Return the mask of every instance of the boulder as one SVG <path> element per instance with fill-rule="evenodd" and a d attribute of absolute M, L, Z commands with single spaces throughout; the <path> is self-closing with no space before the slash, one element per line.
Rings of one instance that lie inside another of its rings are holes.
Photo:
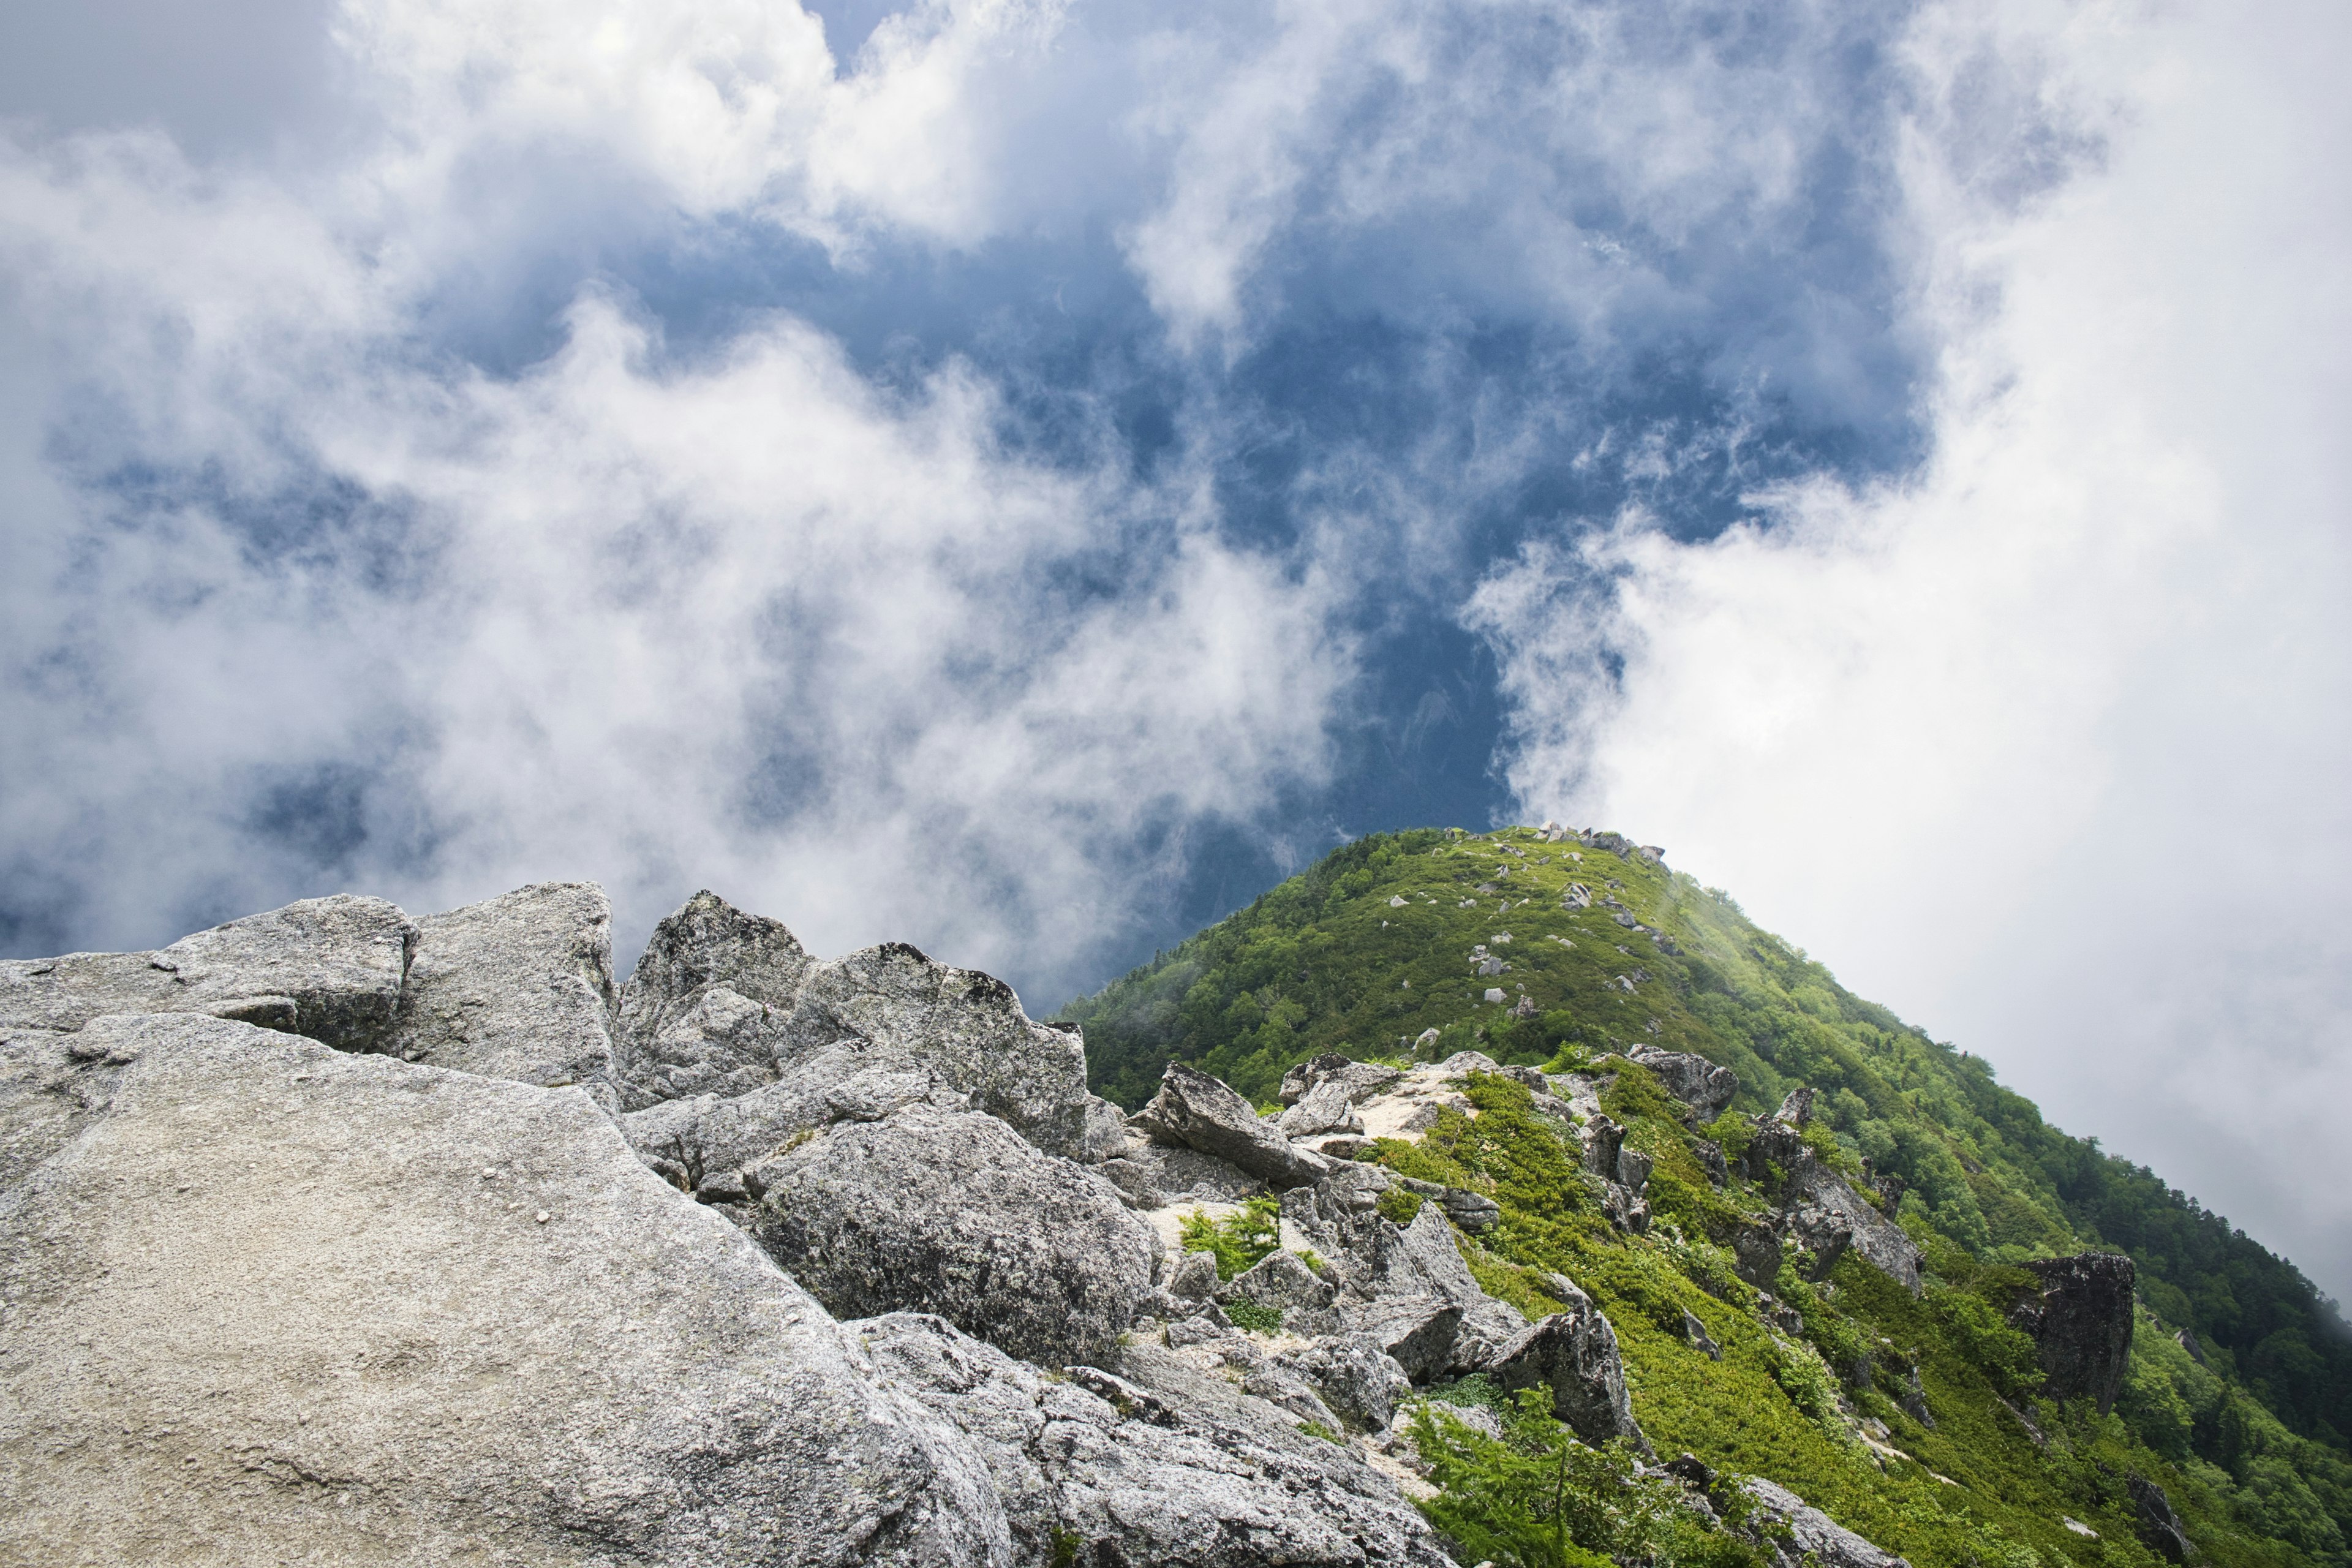
<path fill-rule="evenodd" d="M 1079 1563 L 1120 1568 L 1255 1568 L 1276 1562 L 1300 1568 L 1451 1568 L 1427 1521 L 1357 1449 L 1298 1431 L 1287 1416 L 1218 1378 L 1182 1365 L 1173 1352 L 1139 1347 L 1124 1354 L 1115 1370 L 1072 1365 L 1059 1380 L 1010 1358 L 933 1317 L 900 1313 L 848 1325 L 897 1385 L 954 1423 L 984 1458 L 1022 1563 Z"/>
<path fill-rule="evenodd" d="M 406 1058 L 441 1068 L 548 1087 L 579 1083 L 611 1109 L 631 1101 L 614 1062 L 613 1017 L 617 1000 L 611 968 L 609 902 L 594 883 L 537 884 L 422 920 L 391 1049 Z"/>
<path fill-rule="evenodd" d="M 1412 1385 L 1402 1367 L 1372 1338 L 1361 1335 L 1338 1335 L 1317 1340 L 1303 1347 L 1279 1352 L 1274 1360 L 1312 1385 L 1328 1406 L 1353 1430 L 1384 1432 L 1393 1421 L 1397 1408 L 1411 1394 Z"/>
<path fill-rule="evenodd" d="M 1730 1103 L 1738 1089 L 1738 1074 L 1696 1054 L 1670 1052 L 1648 1047 L 1635 1047 L 1627 1058 L 1650 1072 L 1665 1090 L 1687 1106 L 1693 1121 L 1701 1123 L 1715 1120 Z"/>
<path fill-rule="evenodd" d="M 1364 1303 L 1352 1303 L 1345 1314 L 1351 1335 L 1374 1345 L 1391 1357 L 1413 1383 L 1424 1382 L 1444 1373 L 1452 1363 L 1464 1313 L 1462 1306 L 1433 1294 L 1378 1298 Z"/>
<path fill-rule="evenodd" d="M 154 952 L 79 953 L 47 959 L 0 962 L 0 1026 L 74 1032 L 99 1016 L 119 1014 L 192 1013 L 242 1021 L 353 1051 L 382 1049 L 397 1013 L 416 929 L 400 910 L 380 899 L 340 895 L 303 900 L 196 932 Z"/>
<path fill-rule="evenodd" d="M 1538 1387 L 1549 1389 L 1554 1415 L 1587 1443 L 1597 1445 L 1617 1438 L 1628 1439 L 1646 1457 L 1653 1453 L 1632 1412 L 1622 1360 L 1614 1331 L 1605 1314 L 1580 1291 L 1568 1286 L 1573 1296 L 1566 1310 L 1528 1326 L 1487 1358 L 1483 1368 L 1507 1390 Z"/>
<path fill-rule="evenodd" d="M 1292 1145 L 1276 1127 L 1260 1118 L 1249 1102 L 1219 1080 L 1178 1062 L 1168 1064 L 1159 1093 L 1134 1121 L 1157 1140 L 1180 1143 L 1217 1157 L 1249 1174 L 1283 1188 L 1309 1183 L 1330 1173 L 1332 1163 L 1315 1152 Z"/>
<path fill-rule="evenodd" d="M 1192 1251 L 1183 1254 L 1171 1271 L 1165 1287 L 1170 1296 L 1181 1301 L 1202 1302 L 1214 1297 L 1220 1284 L 1217 1264 L 1213 1253 Z"/>
<path fill-rule="evenodd" d="M 1277 1249 L 1239 1274 L 1217 1293 L 1220 1300 L 1227 1304 L 1238 1299 L 1289 1315 L 1318 1314 L 1332 1304 L 1336 1288 L 1318 1275 L 1295 1253 Z"/>
<path fill-rule="evenodd" d="M 971 1099 L 934 1067 L 852 1037 L 797 1060 L 789 1076 L 747 1093 L 724 1098 L 711 1094 L 658 1101 L 618 1118 L 625 1137 L 657 1171 L 665 1162 L 696 1172 L 732 1171 L 758 1163 L 796 1137 L 841 1121 L 875 1121 L 908 1105 L 929 1105 L 943 1110 L 968 1110 Z"/>
<path fill-rule="evenodd" d="M 1464 1373 L 1477 1370 L 1526 1327 L 1526 1319 L 1516 1309 L 1487 1295 L 1476 1283 L 1461 1255 L 1453 1226 L 1440 1205 L 1424 1202 L 1412 1223 L 1390 1240 L 1384 1237 L 1379 1273 L 1369 1287 L 1374 1298 L 1433 1299 L 1462 1309 L 1451 1348 L 1449 1365 Z"/>
<path fill-rule="evenodd" d="M 79 1133 L 19 1171 L 0 1196 L 0 1298 L 8 1303 L 0 1458 L 10 1505 L 0 1512 L 0 1559 L 15 1562 L 464 1562 L 486 1549 L 514 1564 L 755 1564 L 838 1563 L 846 1542 L 870 1562 L 1010 1564 L 1013 1538 L 978 1451 L 937 1412 L 887 1388 L 862 1350 L 736 1228 L 656 1180 L 583 1093 L 468 1076 L 202 1017 L 128 1016 L 87 1026 Z"/>
<path fill-rule="evenodd" d="M 1790 1491 L 1759 1477 L 1747 1477 L 1738 1483 L 1755 1501 L 1754 1522 L 1756 1513 L 1783 1528 L 1786 1539 L 1767 1538 L 1774 1554 L 1777 1568 L 1798 1568 L 1801 1563 L 1808 1568 L 1908 1568 L 1906 1560 L 1886 1552 L 1844 1528 Z"/>
<path fill-rule="evenodd" d="M 622 1029 L 635 1049 L 645 1051 L 673 1024 L 690 1013 L 713 988 L 723 987 L 739 997 L 776 1009 L 790 1009 L 816 963 L 782 923 L 740 910 L 706 889 L 656 925 L 619 1004 Z"/>
<path fill-rule="evenodd" d="M 1781 1215 L 1783 1233 L 1816 1254 L 1818 1272 L 1823 1274 L 1848 1248 L 1917 1296 L 1922 1289 L 1924 1256 L 1903 1230 L 1885 1218 L 1841 1177 L 1815 1164 L 1792 1182 Z"/>
<path fill-rule="evenodd" d="M 1130 1142 L 1121 1158 L 1147 1176 L 1168 1202 L 1182 1200 L 1234 1204 L 1267 1193 L 1267 1183 L 1222 1158 L 1187 1147 Z"/>
<path fill-rule="evenodd" d="M 983 973 L 934 963 L 915 947 L 894 942 L 814 965 L 782 1026 L 777 1058 L 780 1076 L 788 1076 L 795 1058 L 855 1036 L 906 1060 L 922 1062 L 971 1098 L 972 1108 L 1003 1120 L 1042 1150 L 1072 1158 L 1094 1160 L 1119 1152 L 1125 1142 L 1124 1120 L 1116 1108 L 1087 1091 L 1083 1041 L 1076 1026 L 1028 1019 L 1013 988 Z"/>
<path fill-rule="evenodd" d="M 2021 1300 L 2011 1313 L 2011 1322 L 2035 1339 L 2044 1376 L 2043 1395 L 2063 1401 L 2091 1397 L 2103 1416 L 2111 1409 L 2122 1384 L 2134 1329 L 2135 1265 L 2126 1254 L 2089 1252 L 2052 1259 L 2031 1260 L 2021 1266 L 2038 1279 L 2040 1288 Z"/>
<path fill-rule="evenodd" d="M 1341 1079 L 1332 1078 L 1317 1082 L 1299 1100 L 1283 1112 L 1276 1124 L 1284 1136 L 1295 1139 L 1328 1133 L 1361 1134 L 1365 1129 L 1362 1118 L 1358 1114 L 1350 1099 L 1349 1085 Z"/>
<path fill-rule="evenodd" d="M 2126 1477 L 2126 1489 L 2133 1502 L 2141 1537 L 2151 1549 L 2176 1564 L 2186 1564 L 2197 1556 L 2196 1549 L 2162 1488 L 2135 1473 Z"/>
<path fill-rule="evenodd" d="M 752 1233 L 771 1256 L 840 1318 L 902 1310 L 933 1312 L 1014 1355 L 1049 1364 L 1099 1359 L 1132 1322 L 1138 1303 L 1151 1289 L 1162 1247 L 1151 1226 L 1130 1211 L 1107 1182 L 1078 1165 L 1044 1154 L 992 1117 L 910 1104 L 875 1122 L 841 1121 L 776 1153 L 745 1174 L 759 1201 Z"/>

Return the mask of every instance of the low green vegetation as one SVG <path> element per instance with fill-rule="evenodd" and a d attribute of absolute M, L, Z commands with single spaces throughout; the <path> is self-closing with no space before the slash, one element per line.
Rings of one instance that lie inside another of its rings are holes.
<path fill-rule="evenodd" d="M 1985 1066 L 1843 991 L 1819 963 L 1749 923 L 1729 898 L 1651 861 L 1507 830 L 1485 836 L 1428 830 L 1362 840 L 1062 1015 L 1084 1024 L 1097 1089 L 1132 1107 L 1149 1096 L 1166 1060 L 1186 1060 L 1265 1101 L 1289 1064 L 1326 1049 L 1391 1059 L 1476 1048 L 1504 1063 L 1614 1071 L 1603 1108 L 1654 1162 L 1646 1236 L 1611 1227 L 1570 1141 L 1511 1079 L 1481 1076 L 1468 1086 L 1475 1116 L 1448 1111 L 1418 1142 L 1381 1141 L 1369 1155 L 1404 1173 L 1490 1194 L 1501 1222 L 1463 1249 L 1483 1287 L 1534 1316 L 1559 1309 L 1549 1275 L 1570 1278 L 1609 1313 L 1623 1349 L 1637 1414 L 1662 1455 L 1688 1451 L 1719 1472 L 1767 1476 L 1922 1568 L 2155 1568 L 2127 1486 L 2136 1475 L 2163 1487 L 2207 1559 L 2221 1568 L 2352 1568 L 2351 1344 L 2335 1310 L 2296 1270 L 2149 1173 L 2051 1128 Z M 1443 1485 L 1429 1511 L 1458 1542 L 1497 1563 L 1739 1563 L 1742 1542 L 1654 1516 L 1618 1457 L 1571 1447 L 1558 1430 L 1475 1379 L 1432 1391 L 1423 1444 Z M 1792 1258 L 1764 1294 L 1740 1279 L 1735 1258 L 1770 1211 L 1757 1186 L 1708 1176 L 1717 1154 L 1737 1166 L 1757 1116 L 1801 1084 L 1815 1089 L 1814 1152 L 1878 1200 L 1926 1252 L 1929 1282 L 1917 1299 L 1853 1257 L 1822 1274 Z M 2129 1251 L 2139 1266 L 2140 1311 L 2124 1391 L 2111 1414 L 2046 1399 L 2032 1342 L 2008 1323 L 2030 1259 L 2095 1247 Z M 1650 1075 L 1621 1056 L 1639 1043 L 1699 1053 L 1739 1073 L 1740 1099 L 1715 1123 L 1695 1128 Z M 1276 1245 L 1268 1213 L 1256 1230 L 1241 1215 L 1185 1234 L 1231 1277 Z M 1391 1191 L 1382 1211 L 1404 1224 L 1420 1200 Z M 1713 1360 L 1688 1331 L 1694 1319 L 1721 1355 Z"/>
<path fill-rule="evenodd" d="M 1277 1201 L 1268 1196 L 1249 1199 L 1235 1212 L 1219 1219 L 1196 1207 L 1180 1221 L 1180 1240 L 1182 1250 L 1206 1252 L 1214 1257 L 1221 1279 L 1229 1281 L 1279 1248 L 1279 1210 Z"/>

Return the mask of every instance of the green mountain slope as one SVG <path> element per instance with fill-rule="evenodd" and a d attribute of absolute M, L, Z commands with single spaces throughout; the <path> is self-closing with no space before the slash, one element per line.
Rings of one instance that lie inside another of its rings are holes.
<path fill-rule="evenodd" d="M 1377 1155 L 1408 1173 L 1489 1192 L 1506 1218 L 1482 1243 L 1490 1291 L 1545 1310 L 1539 1270 L 1559 1269 L 1592 1293 L 1618 1325 L 1641 1417 L 1663 1454 L 1687 1448 L 1712 1465 L 1770 1476 L 1918 1564 L 2147 1563 L 2125 1478 L 2142 1475 L 2164 1486 L 2206 1557 L 2225 1563 L 2351 1563 L 2352 1342 L 2336 1310 L 2299 1272 L 2151 1174 L 2051 1127 L 1979 1059 L 1944 1046 L 1842 988 L 1821 964 L 1748 921 L 1734 901 L 1609 835 L 1590 845 L 1510 828 L 1484 836 L 1431 829 L 1361 839 L 1060 1016 L 1083 1025 L 1097 1089 L 1132 1109 L 1149 1097 L 1171 1058 L 1193 1064 L 1266 1103 L 1287 1065 L 1325 1050 L 1390 1060 L 1468 1050 L 1558 1071 L 1641 1045 L 1699 1053 L 1739 1074 L 1739 1099 L 1713 1128 L 1688 1128 L 1638 1068 L 1622 1068 L 1610 1111 L 1658 1162 L 1646 1237 L 1612 1229 L 1539 1119 L 1513 1111 L 1514 1084 L 1492 1079 L 1478 1095 L 1482 1111 Z M 1755 1292 L 1728 1274 L 1722 1247 L 1765 1206 L 1760 1193 L 1700 1173 L 1704 1138 L 1737 1150 L 1748 1122 L 1801 1084 L 1815 1089 L 1819 1151 L 1884 1205 L 1927 1253 L 1932 1279 L 1917 1300 L 1851 1257 L 1819 1282 L 1784 1271 L 1775 1294 L 1801 1315 L 1801 1330 L 1759 1314 Z M 2003 1321 L 2027 1279 L 2016 1263 L 2093 1248 L 2127 1251 L 2138 1264 L 2138 1313 L 2126 1388 L 2112 1415 L 2039 1405 L 2030 1345 Z M 1683 1313 L 1703 1321 L 1725 1352 L 1717 1363 L 1691 1348 Z M 1907 1414 L 1900 1399 L 1916 1368 L 1935 1426 Z"/>

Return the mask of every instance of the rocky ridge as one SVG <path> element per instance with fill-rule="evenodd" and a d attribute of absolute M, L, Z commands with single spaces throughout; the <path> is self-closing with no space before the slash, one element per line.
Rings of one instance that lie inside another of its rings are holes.
<path fill-rule="evenodd" d="M 548 884 L 421 920 L 374 899 L 311 900 L 143 952 L 0 963 L 0 1557 L 45 1562 L 122 1560 L 645 1563 L 1444 1564 L 1447 1548 L 1408 1499 L 1423 1487 L 1404 1416 L 1418 1385 L 1469 1374 L 1538 1391 L 1579 1437 L 1647 1449 L 1610 1320 L 1566 1278 L 1549 1286 L 1561 1310 L 1533 1319 L 1480 1289 L 1462 1247 L 1496 1219 L 1494 1200 L 1356 1162 L 1368 1136 L 1412 1137 L 1494 1061 L 1472 1052 L 1405 1070 L 1328 1057 L 1299 1065 L 1270 1117 L 1206 1075 L 1171 1064 L 1151 1105 L 1130 1119 L 1089 1093 L 1076 1029 L 1030 1021 L 1007 986 L 897 943 L 821 961 L 782 928 L 701 893 L 661 924 L 628 982 L 614 981 L 604 895 L 588 884 Z M 1511 1069 L 1577 1137 L 1622 1224 L 1640 1225 L 1644 1160 L 1612 1141 L 1594 1079 Z M 1283 1246 L 1230 1280 L 1171 1244 L 1187 1214 L 1213 1215 L 1278 1194 Z M 1893 1561 L 1791 1498 L 1776 1502 L 1823 1563 Z M 1728 1100 L 1721 1070 L 1697 1059 L 1651 1068 L 1695 1107 Z M 1418 1202 L 1408 1224 L 1381 1212 L 1391 1194 Z"/>

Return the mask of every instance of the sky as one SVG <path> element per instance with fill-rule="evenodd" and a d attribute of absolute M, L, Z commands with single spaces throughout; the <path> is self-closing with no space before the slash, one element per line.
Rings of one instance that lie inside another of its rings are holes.
<path fill-rule="evenodd" d="M 1982 1054 L 2058 1123 L 2158 1170 L 2343 1294 L 2352 1289 L 2352 530 L 2347 530 L 2352 110 L 2332 79 L 2352 39 L 2343 6 L 1976 0 L 1970 4 L 1203 0 L 218 0 L 0 1 L 0 952 L 136 948 L 297 897 L 359 889 L 430 911 L 543 879 L 603 881 L 625 963 L 660 915 L 705 885 L 835 952 L 892 937 L 1006 977 L 1043 1013 L 1367 831 L 1551 819 L 1628 831 L 1937 1037 Z"/>

